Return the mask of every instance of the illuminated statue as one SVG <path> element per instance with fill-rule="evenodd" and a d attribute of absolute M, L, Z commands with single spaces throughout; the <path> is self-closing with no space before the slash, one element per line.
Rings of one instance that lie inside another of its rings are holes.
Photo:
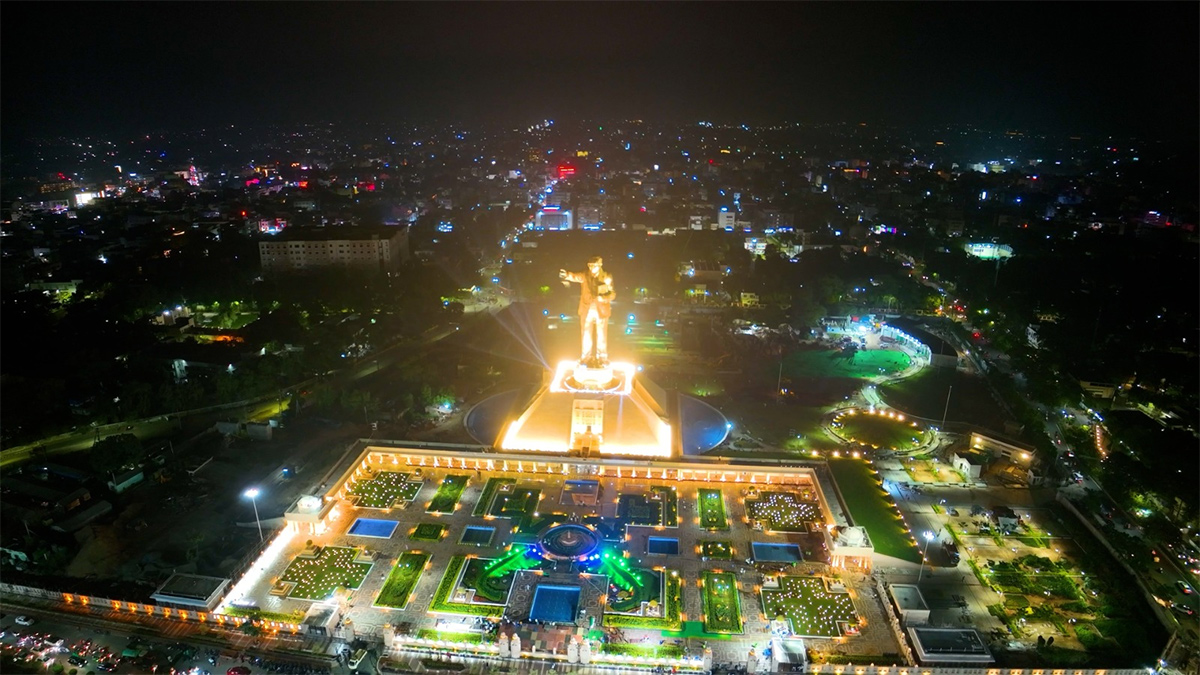
<path fill-rule="evenodd" d="M 587 270 L 580 272 L 569 272 L 560 269 L 559 278 L 566 282 L 580 283 L 581 291 L 578 312 L 580 317 L 582 332 L 582 354 L 580 363 L 590 368 L 600 368 L 608 365 L 607 346 L 607 332 L 608 322 L 611 315 L 611 303 L 615 296 L 612 276 L 602 269 L 602 258 L 597 256 L 589 259 Z"/>

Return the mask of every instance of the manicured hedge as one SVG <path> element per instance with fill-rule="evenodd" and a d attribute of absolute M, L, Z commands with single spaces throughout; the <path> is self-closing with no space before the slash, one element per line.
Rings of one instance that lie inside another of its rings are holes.
<path fill-rule="evenodd" d="M 436 612 L 474 616 L 499 617 L 503 615 L 504 606 L 488 605 L 480 605 L 450 602 L 449 599 L 454 590 L 460 572 L 467 560 L 465 556 L 458 555 L 451 558 L 431 603 L 429 611 Z"/>
<path fill-rule="evenodd" d="M 670 574 L 665 574 L 665 589 L 666 601 L 662 617 L 654 617 L 634 616 L 615 614 L 606 614 L 603 619 L 603 624 L 607 626 L 631 628 L 669 630 L 676 631 L 682 628 L 681 612 L 682 608 L 682 581 L 680 577 Z"/>

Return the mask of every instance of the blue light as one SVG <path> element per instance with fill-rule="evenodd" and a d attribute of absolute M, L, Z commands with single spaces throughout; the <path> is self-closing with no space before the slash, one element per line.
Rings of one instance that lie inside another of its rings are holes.
<path fill-rule="evenodd" d="M 627 253 L 627 259 L 633 259 L 634 257 L 634 253 L 632 252 Z"/>
<path fill-rule="evenodd" d="M 628 322 L 633 323 L 636 319 L 635 315 L 631 313 L 631 314 L 628 315 Z"/>
<path fill-rule="evenodd" d="M 548 309 L 543 309 L 542 313 L 543 315 L 544 316 L 548 316 Z"/>

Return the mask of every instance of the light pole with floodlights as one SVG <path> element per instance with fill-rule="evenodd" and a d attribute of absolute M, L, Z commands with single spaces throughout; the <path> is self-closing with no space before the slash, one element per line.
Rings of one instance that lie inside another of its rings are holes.
<path fill-rule="evenodd" d="M 244 496 L 251 499 L 254 510 L 257 525 L 261 541 L 266 541 L 262 531 L 261 524 L 257 510 L 256 501 L 257 495 L 258 497 L 261 491 L 257 488 L 251 488 L 244 491 Z"/>
<path fill-rule="evenodd" d="M 923 549 L 921 565 L 917 582 L 918 586 L 923 575 L 923 570 L 929 543 L 933 540 L 934 536 L 933 532 L 929 531 L 926 531 L 922 534 L 926 541 L 925 545 Z"/>

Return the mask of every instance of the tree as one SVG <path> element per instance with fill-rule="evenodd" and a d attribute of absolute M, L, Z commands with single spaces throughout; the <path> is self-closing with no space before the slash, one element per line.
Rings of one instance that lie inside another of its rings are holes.
<path fill-rule="evenodd" d="M 141 458 L 142 448 L 140 440 L 134 434 L 120 434 L 105 438 L 95 443 L 92 447 L 89 458 L 91 465 L 98 471 L 105 474 L 122 470 L 128 465 Z"/>

